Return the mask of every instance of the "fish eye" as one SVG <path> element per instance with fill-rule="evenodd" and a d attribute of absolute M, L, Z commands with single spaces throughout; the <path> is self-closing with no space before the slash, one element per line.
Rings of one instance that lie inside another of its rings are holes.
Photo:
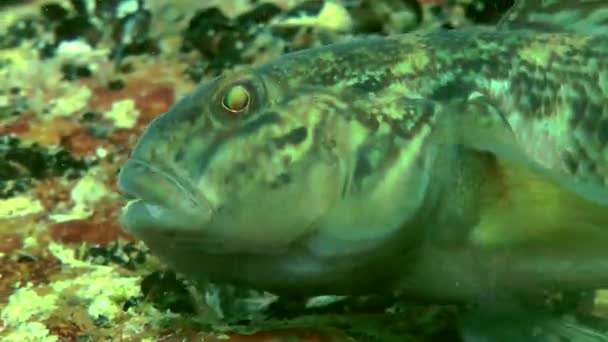
<path fill-rule="evenodd" d="M 251 95 L 247 87 L 241 84 L 231 86 L 225 93 L 221 101 L 222 107 L 226 110 L 232 113 L 240 113 L 248 109 L 250 102 Z"/>

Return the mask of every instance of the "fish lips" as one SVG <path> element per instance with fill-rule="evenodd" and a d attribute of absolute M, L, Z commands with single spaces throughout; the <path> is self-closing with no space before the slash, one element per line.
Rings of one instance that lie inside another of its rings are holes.
<path fill-rule="evenodd" d="M 170 234 L 178 231 L 183 232 L 193 232 L 202 230 L 206 224 L 211 220 L 213 211 L 208 202 L 200 196 L 195 196 L 188 186 L 179 181 L 177 177 L 170 173 L 155 167 L 144 161 L 130 158 L 121 170 L 118 177 L 118 190 L 126 197 L 131 199 L 122 210 L 120 217 L 120 223 L 127 232 L 145 240 L 146 236 L 166 233 Z"/>

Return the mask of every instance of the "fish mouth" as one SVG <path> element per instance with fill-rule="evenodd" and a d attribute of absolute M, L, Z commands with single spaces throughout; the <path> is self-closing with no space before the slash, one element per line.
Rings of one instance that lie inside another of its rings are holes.
<path fill-rule="evenodd" d="M 140 238 L 144 237 L 146 233 L 159 232 L 192 231 L 202 229 L 205 223 L 210 221 L 213 211 L 209 202 L 202 196 L 195 193 L 190 185 L 173 174 L 153 166 L 142 160 L 130 158 L 120 171 L 118 178 L 118 191 L 130 201 L 123 208 L 120 217 L 120 223 L 126 231 Z"/>

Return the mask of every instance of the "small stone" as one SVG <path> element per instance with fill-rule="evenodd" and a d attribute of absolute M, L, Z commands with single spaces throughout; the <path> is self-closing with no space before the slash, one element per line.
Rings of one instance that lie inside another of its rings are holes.
<path fill-rule="evenodd" d="M 123 80 L 119 79 L 114 79 L 116 80 L 110 80 L 112 81 L 108 82 L 108 89 L 113 90 L 118 90 L 123 89 L 125 85 Z"/>
<path fill-rule="evenodd" d="M 92 71 L 86 66 L 67 63 L 61 66 L 61 70 L 65 80 L 71 81 L 83 78 L 88 78 L 92 76 Z"/>
<path fill-rule="evenodd" d="M 54 22 L 58 22 L 63 20 L 69 15 L 69 11 L 61 5 L 52 1 L 51 3 L 46 3 L 41 6 L 41 12 L 44 18 L 49 21 Z"/>

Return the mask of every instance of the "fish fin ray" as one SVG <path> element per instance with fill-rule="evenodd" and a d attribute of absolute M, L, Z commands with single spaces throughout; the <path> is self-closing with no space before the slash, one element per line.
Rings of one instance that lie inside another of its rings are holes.
<path fill-rule="evenodd" d="M 473 174 L 480 177 L 480 186 L 479 223 L 471 233 L 471 239 L 483 246 L 529 242 L 534 240 L 544 243 L 565 243 L 568 238 L 575 238 L 583 246 L 587 243 L 600 246 L 608 246 L 608 191 L 569 178 L 566 174 L 545 168 L 525 153 L 499 109 L 481 96 L 471 100 L 463 101 L 448 110 L 445 122 L 446 129 L 452 128 L 451 136 L 455 136 L 469 153 L 477 156 L 484 166 L 475 170 Z M 510 220 L 505 220 L 505 215 L 509 215 Z"/>
<path fill-rule="evenodd" d="M 582 34 L 608 34 L 608 2 L 601 0 L 519 0 L 508 10 L 498 23 L 497 29 L 501 30 L 508 29 L 526 29 L 544 32 L 566 32 Z"/>

